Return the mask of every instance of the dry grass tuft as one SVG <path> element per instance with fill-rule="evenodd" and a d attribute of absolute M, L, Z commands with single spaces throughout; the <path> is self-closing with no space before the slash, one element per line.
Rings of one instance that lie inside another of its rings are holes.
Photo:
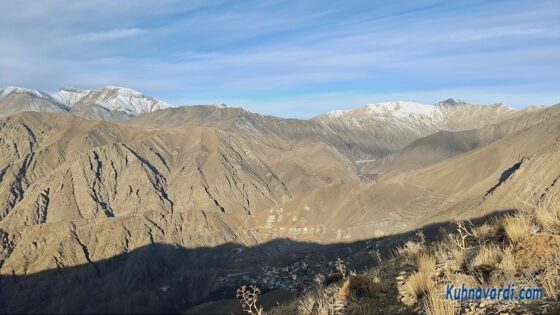
<path fill-rule="evenodd" d="M 328 288 L 306 293 L 299 301 L 297 308 L 297 314 L 308 315 L 330 315 L 337 314 L 339 310 L 336 305 L 335 300 L 336 295 L 332 291 L 336 288 Z"/>
<path fill-rule="evenodd" d="M 506 235 L 510 241 L 514 244 L 516 244 L 528 238 L 531 234 L 531 222 L 530 217 L 521 213 L 516 216 L 510 216 L 504 219 L 503 223 L 503 227 Z"/>
<path fill-rule="evenodd" d="M 451 263 L 449 265 L 450 268 L 455 271 L 459 271 L 463 269 L 465 265 L 466 261 L 465 257 L 465 253 L 463 250 L 457 249 L 451 249 L 450 252 L 452 259 Z"/>
<path fill-rule="evenodd" d="M 344 282 L 337 295 L 335 303 L 337 309 L 347 308 L 349 302 L 365 297 L 371 298 L 375 298 L 378 293 L 387 292 L 390 284 L 386 280 L 381 278 L 378 271 L 374 271 L 364 275 L 355 275 L 351 276 Z"/>
<path fill-rule="evenodd" d="M 536 206 L 534 211 L 536 222 L 542 226 L 546 232 L 557 234 L 560 233 L 560 201 L 557 196 L 545 196 L 541 202 Z"/>
<path fill-rule="evenodd" d="M 371 278 L 367 276 L 363 275 L 354 275 L 346 279 L 338 293 L 337 297 L 337 301 L 342 301 L 346 300 L 350 296 L 371 296 L 370 291 Z"/>
<path fill-rule="evenodd" d="M 418 255 L 416 261 L 416 265 L 418 269 L 418 271 L 423 272 L 427 274 L 432 276 L 435 273 L 436 269 L 436 260 L 435 256 L 425 253 L 421 253 L 423 254 Z"/>
<path fill-rule="evenodd" d="M 489 224 L 487 223 L 472 229 L 472 234 L 475 239 L 480 243 L 490 239 L 494 236 L 495 236 L 497 232 L 497 228 L 496 224 Z"/>
<path fill-rule="evenodd" d="M 453 301 L 449 301 L 445 299 L 441 296 L 440 291 L 443 291 L 434 287 L 429 290 L 426 295 L 423 302 L 425 311 L 427 315 L 451 315 L 458 314 L 458 312 L 455 308 L 455 304 Z"/>
<path fill-rule="evenodd" d="M 512 275 L 516 273 L 515 257 L 514 256 L 512 247 L 506 247 L 503 251 L 501 257 L 501 261 L 499 267 L 500 269 L 509 274 Z"/>
<path fill-rule="evenodd" d="M 415 261 L 418 256 L 421 252 L 425 251 L 425 245 L 419 242 L 409 241 L 402 246 L 397 248 L 397 256 L 401 257 L 406 263 L 411 263 Z"/>
<path fill-rule="evenodd" d="M 500 262 L 501 258 L 501 254 L 502 252 L 500 248 L 496 245 L 484 245 L 480 247 L 480 248 L 477 254 L 474 258 L 471 264 L 471 268 L 473 269 L 487 268 L 492 269 L 497 267 Z"/>
<path fill-rule="evenodd" d="M 405 283 L 405 286 L 408 292 L 414 297 L 419 298 L 426 294 L 427 292 L 435 286 L 434 282 L 431 275 L 427 273 L 422 271 L 418 271 L 409 276 Z"/>
<path fill-rule="evenodd" d="M 370 280 L 369 281 L 369 292 L 370 296 L 374 296 L 379 293 L 384 292 L 388 292 L 390 288 L 390 282 L 386 277 L 382 277 L 380 274 L 378 269 L 371 269 L 367 274 Z"/>
<path fill-rule="evenodd" d="M 468 287 L 475 288 L 473 287 L 478 287 L 480 286 L 480 282 L 472 275 L 463 273 L 457 273 L 459 274 L 455 274 L 452 278 L 446 279 L 450 282 L 447 283 L 451 283 L 453 284 L 457 287 L 459 287 L 463 284 Z"/>
<path fill-rule="evenodd" d="M 543 276 L 542 285 L 545 291 L 545 297 L 558 301 L 559 293 L 559 285 L 560 277 L 558 267 L 548 267 Z"/>

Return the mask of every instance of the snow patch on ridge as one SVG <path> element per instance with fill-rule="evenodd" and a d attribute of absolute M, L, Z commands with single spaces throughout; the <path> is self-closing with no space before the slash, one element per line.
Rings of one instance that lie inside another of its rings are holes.
<path fill-rule="evenodd" d="M 128 88 L 112 86 L 108 86 L 103 88 L 94 90 L 82 90 L 69 87 L 61 88 L 59 91 L 51 93 L 17 87 L 8 87 L 0 89 L 0 98 L 5 98 L 13 93 L 18 94 L 26 94 L 37 98 L 44 99 L 52 103 L 76 109 L 91 105 L 96 105 L 104 108 L 110 111 L 120 111 L 132 116 L 154 111 L 160 109 L 171 107 L 168 103 L 158 100 L 150 96 L 146 96 L 138 91 Z"/>
<path fill-rule="evenodd" d="M 58 91 L 50 94 L 57 100 L 57 101 L 68 106 L 71 106 L 77 102 L 91 91 L 89 90 L 82 90 L 74 88 L 68 87 L 64 87 L 66 88 L 62 88 Z"/>
<path fill-rule="evenodd" d="M 96 90 L 90 92 L 79 101 L 81 103 L 89 103 L 102 106 L 112 110 L 122 111 L 130 115 L 138 115 L 144 113 L 151 112 L 156 110 L 170 107 L 171 105 L 167 103 L 145 95 L 133 89 L 111 86 L 110 86 Z"/>
<path fill-rule="evenodd" d="M 396 118 L 404 118 L 412 116 L 432 116 L 438 113 L 438 109 L 437 106 L 418 103 L 410 101 L 395 101 L 393 102 L 384 102 L 369 104 L 357 109 L 351 110 L 335 110 L 327 112 L 325 115 L 329 117 L 342 117 L 346 116 L 367 118 L 367 116 L 393 117 Z"/>
<path fill-rule="evenodd" d="M 12 93 L 21 94 L 29 94 L 36 97 L 44 97 L 51 98 L 51 96 L 47 93 L 32 89 L 28 89 L 19 87 L 7 87 L 0 89 L 0 98 L 6 97 L 7 96 Z"/>
<path fill-rule="evenodd" d="M 368 115 L 369 114 L 380 115 L 384 115 L 391 114 L 392 116 L 401 118 L 408 117 L 412 115 L 431 116 L 437 112 L 436 106 L 418 103 L 409 101 L 397 101 L 395 102 L 383 102 L 374 104 L 370 104 L 366 105 Z"/>
<path fill-rule="evenodd" d="M 346 114 L 352 111 L 350 110 L 334 110 L 326 113 L 327 116 L 336 117 L 344 116 Z"/>

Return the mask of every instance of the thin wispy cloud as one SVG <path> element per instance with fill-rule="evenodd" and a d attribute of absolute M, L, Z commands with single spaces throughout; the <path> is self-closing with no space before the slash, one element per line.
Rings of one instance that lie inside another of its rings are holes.
<path fill-rule="evenodd" d="M 328 3 L 321 1 L 158 1 L 58 0 L 34 2 L 9 0 L 0 2 L 0 85 L 17 85 L 48 90 L 70 85 L 85 88 L 113 85 L 129 86 L 176 104 L 231 102 L 261 112 L 286 116 L 309 117 L 330 109 L 354 107 L 392 97 L 433 103 L 449 97 L 458 97 L 472 102 L 489 103 L 504 101 L 518 107 L 534 104 L 555 103 L 556 91 L 560 90 L 560 3 L 556 1 L 384 1 L 351 1 Z"/>
<path fill-rule="evenodd" d="M 96 32 L 89 32 L 78 34 L 70 39 L 80 42 L 94 42 L 115 40 L 122 39 L 129 37 L 136 36 L 144 33 L 144 30 L 137 28 L 131 28 L 127 29 L 114 29 L 106 31 Z"/>

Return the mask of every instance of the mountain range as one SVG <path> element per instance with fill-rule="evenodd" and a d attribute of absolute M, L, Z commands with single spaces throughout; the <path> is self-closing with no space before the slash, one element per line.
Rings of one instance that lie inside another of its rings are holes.
<path fill-rule="evenodd" d="M 224 292 L 235 293 L 233 286 L 246 274 L 257 275 L 268 265 L 283 268 L 305 261 L 309 264 L 332 258 L 326 251 L 309 255 L 309 244 L 343 244 L 332 249 L 338 255 L 353 255 L 362 248 L 354 242 L 388 237 L 459 217 L 473 218 L 515 208 L 518 201 L 539 197 L 540 192 L 555 185 L 560 175 L 560 105 L 516 110 L 504 104 L 476 105 L 450 99 L 433 105 L 402 101 L 370 104 L 354 110 L 328 112 L 308 120 L 288 119 L 257 114 L 238 108 L 210 105 L 176 107 L 127 88 L 108 87 L 96 90 L 62 89 L 54 94 L 20 88 L 0 88 L 0 274 L 0 312 L 139 312 L 183 312 Z M 33 278 L 33 287 L 24 281 Z"/>
<path fill-rule="evenodd" d="M 52 93 L 35 90 L 16 87 L 8 87 L 0 89 L 0 115 L 4 116 L 16 113 L 28 111 L 49 112 L 66 112 L 90 118 L 95 118 L 109 120 L 123 120 L 130 117 L 156 110 L 171 107 L 167 103 L 145 95 L 133 89 L 111 86 L 106 87 L 94 90 L 81 90 L 73 88 L 62 88 L 58 91 Z"/>

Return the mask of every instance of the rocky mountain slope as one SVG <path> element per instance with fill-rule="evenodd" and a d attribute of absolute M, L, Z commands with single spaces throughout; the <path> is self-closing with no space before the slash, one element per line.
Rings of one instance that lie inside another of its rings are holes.
<path fill-rule="evenodd" d="M 496 211 L 515 209 L 517 203 L 535 198 L 535 194 L 555 185 L 560 174 L 558 149 L 560 145 L 560 115 L 545 116 L 542 121 L 513 133 L 487 145 L 427 166 L 385 178 L 378 182 L 325 186 L 296 197 L 287 202 L 274 206 L 266 217 L 256 218 L 255 229 L 272 238 L 287 234 L 294 238 L 320 240 L 341 240 L 381 236 L 408 230 L 414 227 L 445 221 L 457 216 L 468 217 L 477 217 Z M 278 219 L 280 215 L 284 217 L 298 217 L 297 223 Z M 364 211 L 349 211 L 349 209 L 361 209 Z"/>
<path fill-rule="evenodd" d="M 143 246 L 166 244 L 190 249 L 207 246 L 217 246 L 231 242 L 243 245 L 254 245 L 258 243 L 247 225 L 247 219 L 272 205 L 314 188 L 334 182 L 359 182 L 357 175 L 349 171 L 353 166 L 350 160 L 321 143 L 306 142 L 289 144 L 277 141 L 273 147 L 252 138 L 210 127 L 182 127 L 163 129 L 144 129 L 100 121 L 89 120 L 65 114 L 22 113 L 1 120 L 1 205 L 0 228 L 4 237 L 1 242 L 0 275 L 3 287 L 14 286 L 12 292 L 22 292 L 21 298 L 30 292 L 18 286 L 18 282 L 7 284 L 10 278 L 41 273 L 47 270 L 66 269 L 110 259 L 119 255 L 125 255 Z M 196 287 L 192 274 L 184 272 L 182 280 L 192 284 L 182 286 L 181 292 L 191 290 L 182 305 L 189 305 L 205 297 L 221 284 L 216 280 L 209 281 L 206 290 Z M 200 263 L 218 269 L 218 262 L 211 264 L 202 252 L 194 256 L 168 257 L 155 256 L 171 264 L 180 264 L 190 272 Z M 154 286 L 145 270 L 140 274 L 130 274 L 135 279 L 128 289 L 136 290 L 147 283 Z M 129 268 L 118 263 L 101 278 L 108 282 L 121 282 L 120 275 L 114 271 Z M 55 280 L 51 279 L 34 287 L 50 296 Z M 231 268 L 255 268 L 251 263 L 242 261 L 232 262 Z M 66 298 L 72 288 L 68 287 L 55 292 Z M 12 311 L 28 310 L 29 304 L 18 305 L 23 309 L 6 307 Z M 81 281 L 97 281 L 95 276 Z M 269 250 L 265 248 L 261 254 L 266 256 Z M 174 278 L 167 274 L 169 282 Z"/>
<path fill-rule="evenodd" d="M 449 101 L 433 105 L 391 103 L 368 106 L 355 111 L 324 115 L 310 120 L 284 119 L 221 106 L 197 106 L 154 110 L 160 105 L 147 99 L 134 103 L 138 94 L 113 88 L 101 91 L 61 90 L 57 96 L 36 91 L 3 89 L 0 104 L 13 114 L 0 119 L 0 287 L 0 312 L 142 312 L 181 312 L 204 301 L 230 296 L 243 277 L 265 280 L 277 268 L 301 268 L 302 260 L 318 269 L 340 255 L 354 255 L 373 240 L 410 231 L 424 225 L 447 221 L 456 216 L 475 217 L 516 207 L 514 197 L 525 198 L 554 185 L 560 175 L 558 150 L 560 138 L 558 107 L 516 112 L 500 104 L 486 107 Z M 122 114 L 128 121 L 119 123 L 76 116 L 77 110 L 95 111 L 94 106 Z M 371 159 L 388 157 L 380 164 L 370 163 L 360 171 L 359 158 Z M 364 181 L 361 175 L 368 169 L 379 177 L 374 181 Z M 273 288 L 286 286 L 281 278 L 266 284 Z M 532 191 L 527 183 L 536 178 L 540 186 Z M 22 108 L 36 112 L 14 113 Z M 306 286 L 303 278 L 297 288 Z"/>

